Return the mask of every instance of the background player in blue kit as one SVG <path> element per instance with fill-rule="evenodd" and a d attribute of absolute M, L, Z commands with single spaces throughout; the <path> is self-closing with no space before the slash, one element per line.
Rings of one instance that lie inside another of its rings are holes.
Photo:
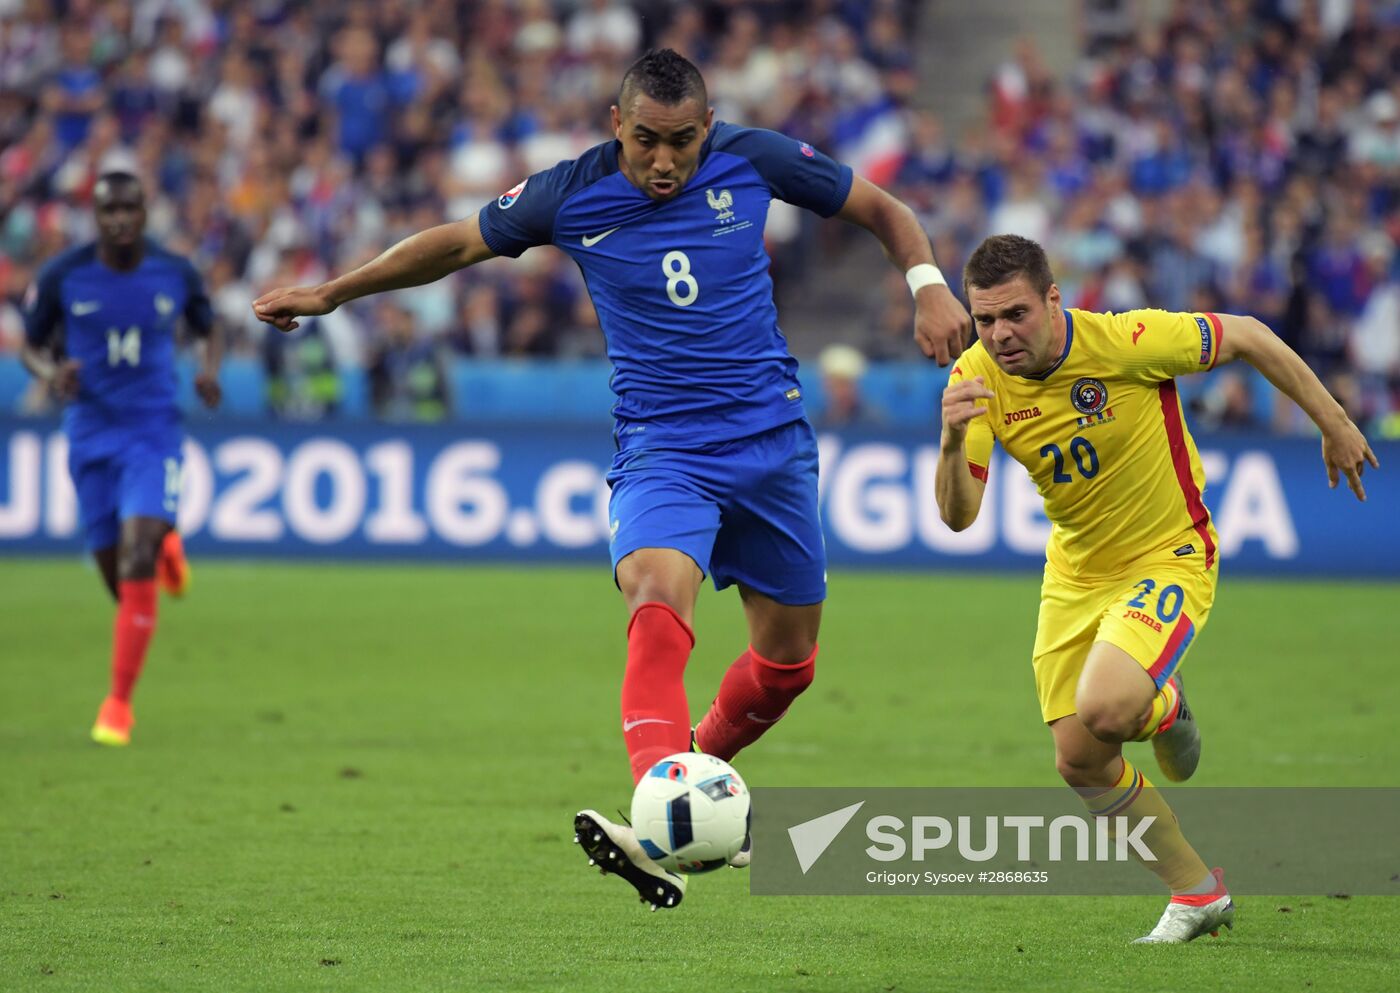
<path fill-rule="evenodd" d="M 129 744 L 132 724 L 131 697 L 156 625 L 157 575 L 167 592 L 182 594 L 189 578 L 176 532 L 183 436 L 176 401 L 176 329 L 180 319 L 205 342 L 203 364 L 194 385 L 205 406 L 216 407 L 222 397 L 217 374 L 222 352 L 202 282 L 192 264 L 144 237 L 145 200 L 139 179 L 122 171 L 103 174 L 93 188 L 98 240 L 60 254 L 45 265 L 26 298 L 24 364 L 67 404 L 63 425 L 69 441 L 69 463 L 88 545 L 118 606 L 113 636 L 110 690 L 91 732 L 95 741 L 111 745 Z"/>
<path fill-rule="evenodd" d="M 728 760 L 771 727 L 812 680 L 825 582 L 825 557 L 817 503 L 817 451 L 792 358 L 778 327 L 763 233 L 768 204 L 774 197 L 869 229 L 908 278 L 917 303 L 916 336 L 925 353 L 944 364 L 960 353 L 971 321 L 935 268 L 928 239 L 908 207 L 804 143 L 774 133 L 714 122 L 699 70 L 670 49 L 646 54 L 627 71 L 611 116 L 616 139 L 527 179 L 472 217 L 413 235 L 365 266 L 320 286 L 276 289 L 254 302 L 255 315 L 285 331 L 359 296 L 421 284 L 497 255 L 516 257 L 531 246 L 553 244 L 579 263 L 598 315 L 614 370 L 616 455 L 609 473 L 614 577 L 631 613 L 620 716 L 635 782 L 659 759 L 693 745 L 682 674 L 694 643 L 692 611 L 707 570 L 718 588 L 738 584 L 752 641 L 725 676 L 713 704 L 694 731 L 697 748 Z M 631 829 L 585 810 L 576 817 L 576 835 L 592 858 L 619 872 L 654 906 L 675 906 L 683 896 L 684 878 L 663 871 L 642 852 Z"/>

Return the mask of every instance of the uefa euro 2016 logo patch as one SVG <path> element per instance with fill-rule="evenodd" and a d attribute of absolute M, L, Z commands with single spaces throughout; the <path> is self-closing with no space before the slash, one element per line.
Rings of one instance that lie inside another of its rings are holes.
<path fill-rule="evenodd" d="M 1073 405 L 1081 414 L 1089 415 L 1096 414 L 1103 410 L 1107 404 L 1108 397 L 1105 385 L 1101 380 L 1085 377 L 1077 380 L 1071 387 L 1070 398 Z"/>
<path fill-rule="evenodd" d="M 503 210 L 512 206 L 519 198 L 527 185 L 528 179 L 521 181 L 518 185 L 509 190 L 498 198 L 498 207 Z"/>

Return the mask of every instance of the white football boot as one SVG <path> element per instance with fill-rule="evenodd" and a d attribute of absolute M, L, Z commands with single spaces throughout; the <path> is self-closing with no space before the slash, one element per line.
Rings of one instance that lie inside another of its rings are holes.
<path fill-rule="evenodd" d="M 684 895 L 687 880 L 684 876 L 667 871 L 646 855 L 632 827 L 613 823 L 595 811 L 585 809 L 576 814 L 574 825 L 574 841 L 581 846 L 589 858 L 589 864 L 598 867 L 602 874 L 614 873 L 632 885 L 638 892 L 641 902 L 649 904 L 652 910 L 677 908 Z"/>
<path fill-rule="evenodd" d="M 1187 703 L 1181 674 L 1176 674 L 1171 679 L 1178 692 L 1178 708 L 1176 718 L 1168 729 L 1152 738 L 1154 753 L 1158 764 L 1165 778 L 1173 782 L 1183 782 L 1193 775 L 1199 763 L 1201 750 L 1201 737 L 1199 728 Z"/>
<path fill-rule="evenodd" d="M 1148 934 L 1137 939 L 1133 943 L 1160 943 L 1183 944 L 1207 933 L 1217 937 L 1220 928 L 1233 929 L 1235 910 L 1232 898 L 1224 888 L 1222 868 L 1214 868 L 1211 873 L 1216 877 L 1217 890 L 1204 896 L 1213 898 L 1209 902 L 1198 905 L 1181 901 L 1179 897 L 1173 898 L 1153 930 Z"/>

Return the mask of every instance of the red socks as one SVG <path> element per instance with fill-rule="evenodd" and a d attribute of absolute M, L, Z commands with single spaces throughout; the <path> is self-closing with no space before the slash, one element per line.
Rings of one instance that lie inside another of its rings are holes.
<path fill-rule="evenodd" d="M 689 713 L 683 679 L 684 670 L 695 641 L 690 628 L 672 608 L 660 602 L 647 602 L 637 608 L 628 626 L 628 654 L 621 699 L 624 739 L 629 755 L 634 782 L 639 781 L 651 766 L 668 755 L 690 750 Z"/>
<path fill-rule="evenodd" d="M 660 602 L 646 602 L 636 609 L 628 628 L 628 655 L 621 699 L 623 729 L 634 781 L 639 781 L 651 766 L 668 755 L 690 750 L 690 724 L 683 675 L 695 639 L 691 629 L 673 609 Z M 727 761 L 764 734 L 812 682 L 817 649 L 806 660 L 793 664 L 778 664 L 760 656 L 750 648 L 727 670 L 714 702 L 695 732 L 700 749 Z"/>
<path fill-rule="evenodd" d="M 751 647 L 733 663 L 724 676 L 718 695 L 697 729 L 697 743 L 701 750 L 728 761 L 759 738 L 786 712 L 792 701 L 809 686 L 813 678 L 817 649 L 804 661 L 786 666 L 760 657 Z"/>
<path fill-rule="evenodd" d="M 154 579 L 119 581 L 119 602 L 114 624 L 112 661 L 111 695 L 124 702 L 130 701 L 132 691 L 141 671 L 156 622 L 157 610 L 156 583 Z"/>

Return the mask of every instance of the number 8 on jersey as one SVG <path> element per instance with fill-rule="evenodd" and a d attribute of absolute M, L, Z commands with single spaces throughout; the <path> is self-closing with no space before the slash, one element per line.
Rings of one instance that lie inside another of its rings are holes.
<path fill-rule="evenodd" d="M 662 262 L 662 269 L 666 276 L 666 291 L 671 301 L 678 306 L 686 307 L 695 302 L 699 294 L 698 284 L 691 272 L 689 256 L 679 250 L 674 250 L 667 253 Z"/>

